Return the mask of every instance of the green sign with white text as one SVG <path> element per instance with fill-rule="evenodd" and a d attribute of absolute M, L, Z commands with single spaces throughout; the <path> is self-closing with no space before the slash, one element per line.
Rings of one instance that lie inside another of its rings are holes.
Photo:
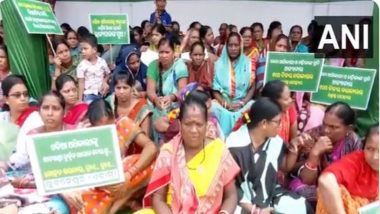
<path fill-rule="evenodd" d="M 323 64 L 324 63 L 324 59 L 314 57 L 314 54 L 306 53 L 273 52 L 268 52 L 266 65 L 265 74 L 264 84 L 270 81 L 275 80 L 280 80 L 286 83 L 291 91 L 300 91 L 313 92 L 317 91 Z"/>
<path fill-rule="evenodd" d="M 63 33 L 61 29 L 53 12 L 50 4 L 38 1 L 26 0 L 13 0 L 13 1 L 26 29 L 29 34 L 55 34 L 62 35 Z"/>
<path fill-rule="evenodd" d="M 66 191 L 78 190 L 124 182 L 124 177 L 120 152 L 115 125 L 106 126 L 75 130 L 33 135 L 30 138 L 28 143 L 32 168 L 38 191 L 42 195 L 54 194 Z"/>
<path fill-rule="evenodd" d="M 96 15 L 92 14 L 90 17 L 90 23 L 93 34 L 97 37 L 98 44 L 130 44 L 129 27 L 128 15 L 118 14 L 100 15 Z"/>
<path fill-rule="evenodd" d="M 328 105 L 338 101 L 344 102 L 348 104 L 353 108 L 362 110 L 366 110 L 368 104 L 374 81 L 376 73 L 376 69 L 366 69 L 358 68 L 342 67 L 324 66 L 322 73 L 321 79 L 318 92 L 312 94 L 311 101 L 317 103 L 327 104 Z"/>

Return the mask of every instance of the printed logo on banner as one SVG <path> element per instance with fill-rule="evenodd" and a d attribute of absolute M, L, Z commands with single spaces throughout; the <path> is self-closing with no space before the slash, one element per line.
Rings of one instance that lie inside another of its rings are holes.
<path fill-rule="evenodd" d="M 311 48 L 311 52 L 316 52 L 316 57 L 323 58 L 372 58 L 373 54 L 373 42 L 372 17 L 368 16 L 316 16 L 315 18 L 316 24 L 313 29 L 312 37 L 316 44 Z"/>
<path fill-rule="evenodd" d="M 29 154 L 38 192 L 42 195 L 54 194 L 66 191 L 78 190 L 114 184 L 124 181 L 124 177 L 120 152 L 115 125 L 106 126 L 68 131 L 49 133 L 32 135 L 28 140 Z"/>

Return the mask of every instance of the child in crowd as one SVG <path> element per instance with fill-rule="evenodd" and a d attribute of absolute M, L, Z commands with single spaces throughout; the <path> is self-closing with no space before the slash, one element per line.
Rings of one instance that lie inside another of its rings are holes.
<path fill-rule="evenodd" d="M 94 100 L 101 97 L 107 95 L 109 87 L 108 82 L 111 72 L 105 60 L 101 58 L 97 55 L 97 38 L 91 34 L 83 39 L 80 44 L 81 49 L 81 53 L 83 58 L 77 69 L 77 77 L 79 81 L 79 99 L 85 101 L 86 103 L 90 103 Z"/>

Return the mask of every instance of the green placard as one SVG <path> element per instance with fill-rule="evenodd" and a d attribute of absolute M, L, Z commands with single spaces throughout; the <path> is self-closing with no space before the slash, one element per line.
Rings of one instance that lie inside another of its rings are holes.
<path fill-rule="evenodd" d="M 116 133 L 116 129 L 114 125 L 99 127 L 69 131 L 32 135 L 28 143 L 30 154 L 29 152 L 33 173 L 35 178 L 38 191 L 41 195 L 45 195 L 58 193 L 66 191 L 78 190 L 124 182 L 124 177 L 119 146 Z"/>
<path fill-rule="evenodd" d="M 311 101 L 317 103 L 327 104 L 328 105 L 338 101 L 342 101 L 347 103 L 353 108 L 362 110 L 366 110 L 373 85 L 376 73 L 376 69 L 366 69 L 356 68 L 342 67 L 324 66 L 322 73 L 321 79 L 318 92 L 312 94 Z"/>
<path fill-rule="evenodd" d="M 321 73 L 324 60 L 323 58 L 315 58 L 314 54 L 308 53 L 301 53 L 279 52 L 268 52 L 265 74 L 264 84 L 272 80 L 280 80 L 286 83 L 291 91 L 297 91 L 316 92 L 318 88 Z"/>
<path fill-rule="evenodd" d="M 98 15 L 90 14 L 90 23 L 93 34 L 96 36 L 99 44 L 130 44 L 129 28 L 129 24 L 128 16 L 123 14 L 110 14 Z"/>
<path fill-rule="evenodd" d="M 31 34 L 53 34 L 64 35 L 51 8 L 50 4 L 38 1 L 26 0 L 13 0 L 14 3 L 28 33 Z"/>

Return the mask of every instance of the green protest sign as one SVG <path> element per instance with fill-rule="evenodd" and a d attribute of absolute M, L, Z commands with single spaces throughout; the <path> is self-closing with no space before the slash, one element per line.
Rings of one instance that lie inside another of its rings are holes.
<path fill-rule="evenodd" d="M 308 53 L 300 53 L 278 52 L 268 52 L 267 57 L 267 61 L 266 65 L 265 74 L 264 84 L 270 81 L 275 80 L 280 80 L 286 83 L 291 91 L 300 91 L 313 92 L 317 91 L 324 61 L 324 58 L 315 58 L 314 54 Z"/>
<path fill-rule="evenodd" d="M 328 105 L 338 101 L 342 101 L 347 103 L 353 108 L 357 109 L 366 110 L 370 96 L 374 81 L 376 73 L 376 69 L 366 69 L 356 68 L 342 67 L 324 66 L 321 78 L 319 87 L 318 92 L 312 94 L 311 101 L 317 103 L 327 104 Z"/>
<path fill-rule="evenodd" d="M 113 15 L 109 14 L 110 15 L 90 15 L 90 23 L 93 34 L 96 36 L 99 44 L 130 44 L 128 15 L 117 14 Z"/>
<path fill-rule="evenodd" d="M 29 34 L 57 34 L 62 35 L 63 33 L 56 19 L 55 15 L 52 10 L 50 4 L 38 1 L 24 0 L 13 0 L 16 8 L 23 22 L 26 29 Z"/>
<path fill-rule="evenodd" d="M 41 195 L 53 194 L 65 191 L 79 190 L 123 182 L 124 177 L 120 152 L 115 125 L 106 126 L 51 133 L 32 135 L 28 140 L 28 149 L 33 172 L 35 178 L 38 191 Z"/>

